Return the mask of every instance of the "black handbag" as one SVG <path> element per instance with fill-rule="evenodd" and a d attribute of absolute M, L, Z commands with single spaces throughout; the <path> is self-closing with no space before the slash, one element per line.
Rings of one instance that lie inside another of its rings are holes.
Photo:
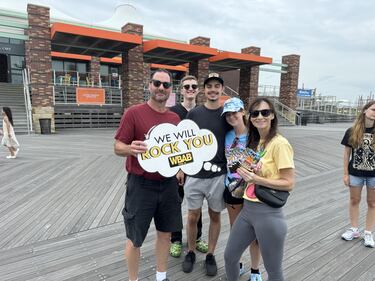
<path fill-rule="evenodd" d="M 279 208 L 285 205 L 285 204 L 290 193 L 287 191 L 278 190 L 267 187 L 260 185 L 256 185 L 255 188 L 255 194 L 258 199 L 262 202 L 274 208 Z"/>

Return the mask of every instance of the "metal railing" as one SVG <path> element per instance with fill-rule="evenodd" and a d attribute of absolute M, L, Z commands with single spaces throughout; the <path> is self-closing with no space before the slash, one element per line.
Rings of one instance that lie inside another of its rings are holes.
<path fill-rule="evenodd" d="M 76 71 L 59 71 L 53 70 L 53 74 L 52 81 L 53 85 L 65 86 L 88 87 L 111 88 L 116 88 L 121 89 L 121 75 L 115 73 L 108 75 L 103 75 L 91 73 L 90 72 L 86 73 L 80 73 Z"/>
<path fill-rule="evenodd" d="M 273 102 L 276 112 L 278 113 L 292 124 L 295 125 L 295 124 L 300 125 L 301 123 L 301 119 L 299 115 L 298 115 L 296 111 L 282 103 L 276 98 L 271 98 L 271 99 Z"/>
<path fill-rule="evenodd" d="M 224 94 L 231 97 L 239 97 L 239 93 L 230 87 L 229 86 L 225 86 L 224 89 Z"/>
<path fill-rule="evenodd" d="M 323 96 L 318 98 L 314 97 L 315 98 L 301 98 L 297 100 L 298 104 L 297 108 L 300 110 L 306 110 L 318 112 L 331 113 L 342 115 L 356 116 L 358 113 L 358 105 L 354 103 L 345 103 L 341 101 L 336 101 L 335 99 L 329 100 Z"/>
<path fill-rule="evenodd" d="M 259 85 L 258 88 L 258 95 L 261 96 L 267 96 L 278 97 L 280 92 L 280 88 L 279 86 L 271 85 Z"/>
<path fill-rule="evenodd" d="M 77 104 L 76 95 L 76 86 L 66 85 L 55 85 L 54 88 L 54 104 L 60 105 Z M 105 88 L 103 87 L 105 91 L 105 104 L 103 105 L 113 105 L 122 106 L 122 90 L 117 88 L 113 88 L 109 87 Z"/>

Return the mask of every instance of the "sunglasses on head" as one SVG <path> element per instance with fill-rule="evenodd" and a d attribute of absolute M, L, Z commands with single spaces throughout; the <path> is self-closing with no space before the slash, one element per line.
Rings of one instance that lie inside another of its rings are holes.
<path fill-rule="evenodd" d="M 194 90 L 196 90 L 198 87 L 198 85 L 194 84 L 189 85 L 191 84 L 185 84 L 184 86 L 183 84 L 183 88 L 186 90 L 189 90 L 190 88 L 190 87 Z"/>
<path fill-rule="evenodd" d="M 270 109 L 264 109 L 262 110 L 255 110 L 250 112 L 250 116 L 251 118 L 255 118 L 259 116 L 260 113 L 263 117 L 267 117 L 270 116 L 270 115 L 273 111 Z"/>
<path fill-rule="evenodd" d="M 158 80 L 154 80 L 154 79 L 151 81 L 154 86 L 158 88 L 158 86 L 159 88 L 162 84 L 164 88 L 167 89 L 171 87 L 172 85 L 172 83 L 168 82 L 162 82 Z"/>

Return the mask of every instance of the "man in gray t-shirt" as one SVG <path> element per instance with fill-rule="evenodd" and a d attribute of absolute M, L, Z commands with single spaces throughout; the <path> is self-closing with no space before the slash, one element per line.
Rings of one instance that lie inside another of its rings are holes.
<path fill-rule="evenodd" d="M 225 204 L 223 200 L 224 182 L 226 171 L 226 162 L 224 146 L 226 133 L 230 128 L 225 119 L 221 116 L 222 110 L 220 99 L 224 89 L 224 80 L 216 73 L 212 73 L 204 80 L 204 90 L 206 101 L 204 104 L 193 109 L 188 113 L 187 118 L 192 120 L 197 123 L 200 129 L 207 129 L 213 132 L 218 142 L 218 150 L 216 155 L 210 162 L 212 165 L 209 171 L 203 169 L 196 175 L 187 177 L 185 182 L 184 191 L 188 209 L 187 233 L 188 243 L 188 252 L 182 265 L 183 271 L 187 273 L 192 272 L 195 261 L 195 255 L 194 251 L 196 247 L 197 224 L 200 214 L 204 199 L 207 199 L 210 221 L 209 232 L 208 251 L 205 262 L 206 275 L 214 277 L 217 273 L 217 267 L 214 254 L 220 231 L 221 224 L 220 219 L 220 212 L 225 208 Z"/>

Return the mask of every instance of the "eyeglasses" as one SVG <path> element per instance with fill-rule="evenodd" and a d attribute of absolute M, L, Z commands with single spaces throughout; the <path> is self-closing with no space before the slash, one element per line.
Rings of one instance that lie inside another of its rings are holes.
<path fill-rule="evenodd" d="M 160 87 L 162 84 L 165 89 L 169 89 L 172 85 L 172 83 L 168 82 L 162 82 L 158 80 L 153 80 L 155 79 L 151 80 L 152 84 L 156 87 L 158 87 L 156 88 Z"/>
<path fill-rule="evenodd" d="M 250 116 L 251 118 L 255 118 L 259 116 L 260 113 L 263 117 L 266 117 L 270 116 L 271 113 L 273 113 L 273 110 L 269 109 L 265 109 L 261 110 L 255 110 L 250 112 Z"/>
<path fill-rule="evenodd" d="M 190 88 L 190 87 L 194 90 L 196 90 L 198 87 L 199 86 L 195 84 L 189 85 L 191 84 L 186 84 L 182 86 L 184 87 L 183 88 L 186 90 L 189 90 Z"/>

